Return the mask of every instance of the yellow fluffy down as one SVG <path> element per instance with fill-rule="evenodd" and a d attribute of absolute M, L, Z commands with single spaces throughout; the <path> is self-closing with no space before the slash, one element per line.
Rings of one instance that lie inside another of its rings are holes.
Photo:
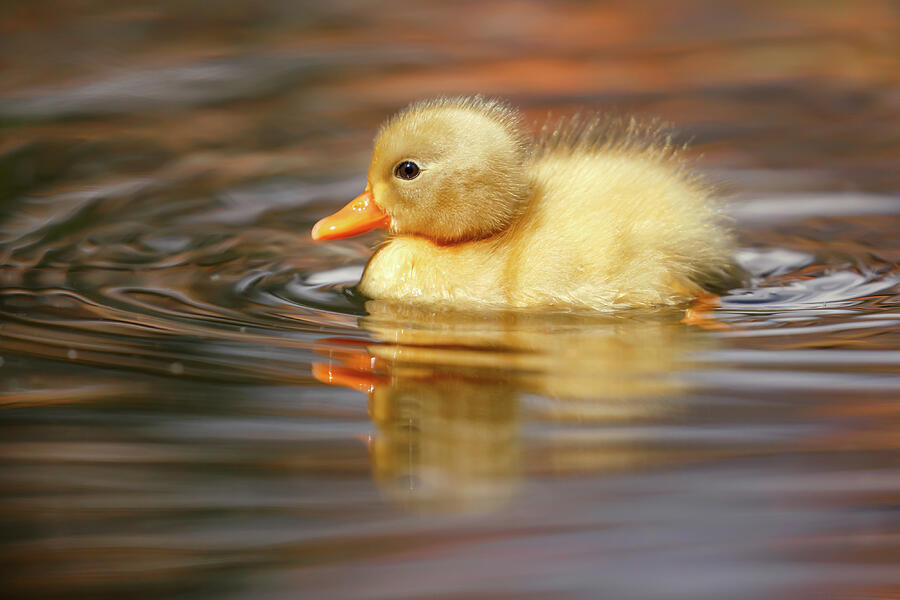
<path fill-rule="evenodd" d="M 665 140 L 651 130 L 630 125 L 616 128 L 598 119 L 560 121 L 533 140 L 522 134 L 516 112 L 497 102 L 470 98 L 433 101 L 410 106 L 381 128 L 368 178 L 377 202 L 393 219 L 392 236 L 370 259 L 358 288 L 371 298 L 463 308 L 495 307 L 559 307 L 600 309 L 655 306 L 683 303 L 706 289 L 728 286 L 735 277 L 730 236 L 722 224 L 708 190 L 683 168 Z M 389 165 L 400 159 L 422 160 L 422 174 L 412 182 L 393 182 Z M 403 223 L 416 223 L 404 231 Z"/>

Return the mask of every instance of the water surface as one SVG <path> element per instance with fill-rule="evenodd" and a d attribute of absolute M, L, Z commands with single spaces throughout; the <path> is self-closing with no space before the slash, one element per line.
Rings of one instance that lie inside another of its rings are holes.
<path fill-rule="evenodd" d="M 900 591 L 900 408 L 900 111 L 897 8 L 886 1 L 783 7 L 780 3 L 586 4 L 444 4 L 316 5 L 238 2 L 214 11 L 202 3 L 134 3 L 121 9 L 90 1 L 65 17 L 51 18 L 57 4 L 48 0 L 1 9 L 0 187 L 0 516 L 4 586 L 16 597 L 371 598 L 891 598 Z M 313 245 L 307 236 L 312 223 L 361 191 L 373 129 L 393 109 L 424 94 L 477 92 L 506 95 L 534 120 L 584 107 L 664 117 L 692 144 L 692 160 L 727 198 L 748 279 L 698 324 L 685 324 L 683 309 L 608 314 L 432 311 L 363 301 L 351 291 L 378 236 Z"/>

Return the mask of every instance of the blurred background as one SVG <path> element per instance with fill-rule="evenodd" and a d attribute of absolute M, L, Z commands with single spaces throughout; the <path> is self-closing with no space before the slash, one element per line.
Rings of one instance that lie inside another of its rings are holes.
<path fill-rule="evenodd" d="M 396 1 L 4 0 L 0 9 L 0 577 L 9 598 L 422 598 L 899 598 L 900 410 L 900 4 L 892 0 L 742 1 Z M 523 109 L 528 124 L 586 109 L 661 119 L 671 124 L 693 163 L 729 203 L 749 284 L 725 297 L 713 318 L 728 326 L 713 332 L 680 324 L 681 313 L 594 317 L 565 314 L 445 316 L 361 303 L 348 289 L 358 278 L 377 235 L 313 247 L 309 227 L 363 190 L 374 130 L 394 110 L 424 96 L 472 93 L 501 96 Z M 325 386 L 327 370 L 350 369 L 354 389 Z"/>
<path fill-rule="evenodd" d="M 374 129 L 385 116 L 413 99 L 443 94 L 481 93 L 506 97 L 535 120 L 581 108 L 663 117 L 694 142 L 711 168 L 747 170 L 753 185 L 879 190 L 897 190 L 899 40 L 897 3 L 886 1 L 700 2 L 524 2 L 344 2 L 125 2 L 6 1 L 0 9 L 0 117 L 3 123 L 2 169 L 5 197 L 55 184 L 97 185 L 118 178 L 186 170 L 261 177 L 280 173 L 308 177 L 324 172 L 361 173 Z"/>

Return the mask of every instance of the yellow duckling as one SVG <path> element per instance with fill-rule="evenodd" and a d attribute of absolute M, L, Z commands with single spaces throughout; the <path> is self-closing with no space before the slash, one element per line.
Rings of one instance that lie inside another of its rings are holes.
<path fill-rule="evenodd" d="M 500 101 L 471 97 L 438 99 L 414 103 L 387 121 L 378 132 L 364 192 L 339 212 L 316 223 L 311 234 L 316 241 L 350 237 L 379 227 L 388 228 L 393 236 L 369 259 L 358 289 L 370 298 L 462 308 L 495 307 L 557 307 L 603 309 L 683 303 L 711 287 L 726 287 L 734 278 L 730 236 L 722 226 L 708 190 L 681 167 L 666 139 L 633 123 L 620 131 L 598 119 L 573 119 L 548 128 L 534 140 L 522 129 L 519 113 Z"/>

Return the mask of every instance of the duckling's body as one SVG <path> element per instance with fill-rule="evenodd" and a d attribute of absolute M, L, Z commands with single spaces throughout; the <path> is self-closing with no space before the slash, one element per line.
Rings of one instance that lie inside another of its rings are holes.
<path fill-rule="evenodd" d="M 597 122 L 563 124 L 536 142 L 525 138 L 507 107 L 473 98 L 414 105 L 385 126 L 379 137 L 368 183 L 375 202 L 389 215 L 395 235 L 375 253 L 366 268 L 358 289 L 371 298 L 466 308 L 485 306 L 516 307 L 570 307 L 602 309 L 673 304 L 688 301 L 710 285 L 723 284 L 732 276 L 730 235 L 719 225 L 717 213 L 706 189 L 682 169 L 665 144 L 642 140 L 633 126 L 619 135 Z M 430 137 L 429 126 L 438 123 L 443 143 L 464 145 L 464 156 L 436 157 L 433 144 L 416 153 L 393 138 Z M 382 151 L 390 167 L 414 160 L 424 164 L 416 178 L 425 182 L 420 189 L 383 177 Z M 511 148 L 515 159 L 490 164 L 490 156 L 478 154 L 478 135 L 486 136 L 488 144 Z M 436 182 L 444 161 L 464 166 L 435 187 L 426 186 L 428 176 Z M 417 211 L 426 204 L 433 221 L 425 211 L 404 229 L 403 211 Z M 469 211 L 491 219 L 466 223 L 467 198 Z M 495 180 L 512 179 L 517 183 L 496 190 Z M 488 127 L 470 139 L 464 127 Z M 450 206 L 452 218 L 446 218 L 443 207 Z M 449 197 L 455 188 L 463 188 L 457 197 Z M 402 151 L 384 147 L 399 143 Z"/>
<path fill-rule="evenodd" d="M 418 302 L 470 305 L 615 307 L 658 305 L 681 302 L 698 294 L 706 281 L 715 280 L 729 263 L 728 242 L 715 234 L 714 215 L 706 204 L 706 198 L 668 166 L 638 156 L 599 154 L 562 155 L 551 153 L 534 161 L 531 198 L 527 209 L 512 226 L 489 238 L 453 244 L 439 244 L 418 236 L 396 236 L 376 252 L 368 264 L 359 287 L 368 297 Z M 582 173 L 575 181 L 568 173 Z"/>

